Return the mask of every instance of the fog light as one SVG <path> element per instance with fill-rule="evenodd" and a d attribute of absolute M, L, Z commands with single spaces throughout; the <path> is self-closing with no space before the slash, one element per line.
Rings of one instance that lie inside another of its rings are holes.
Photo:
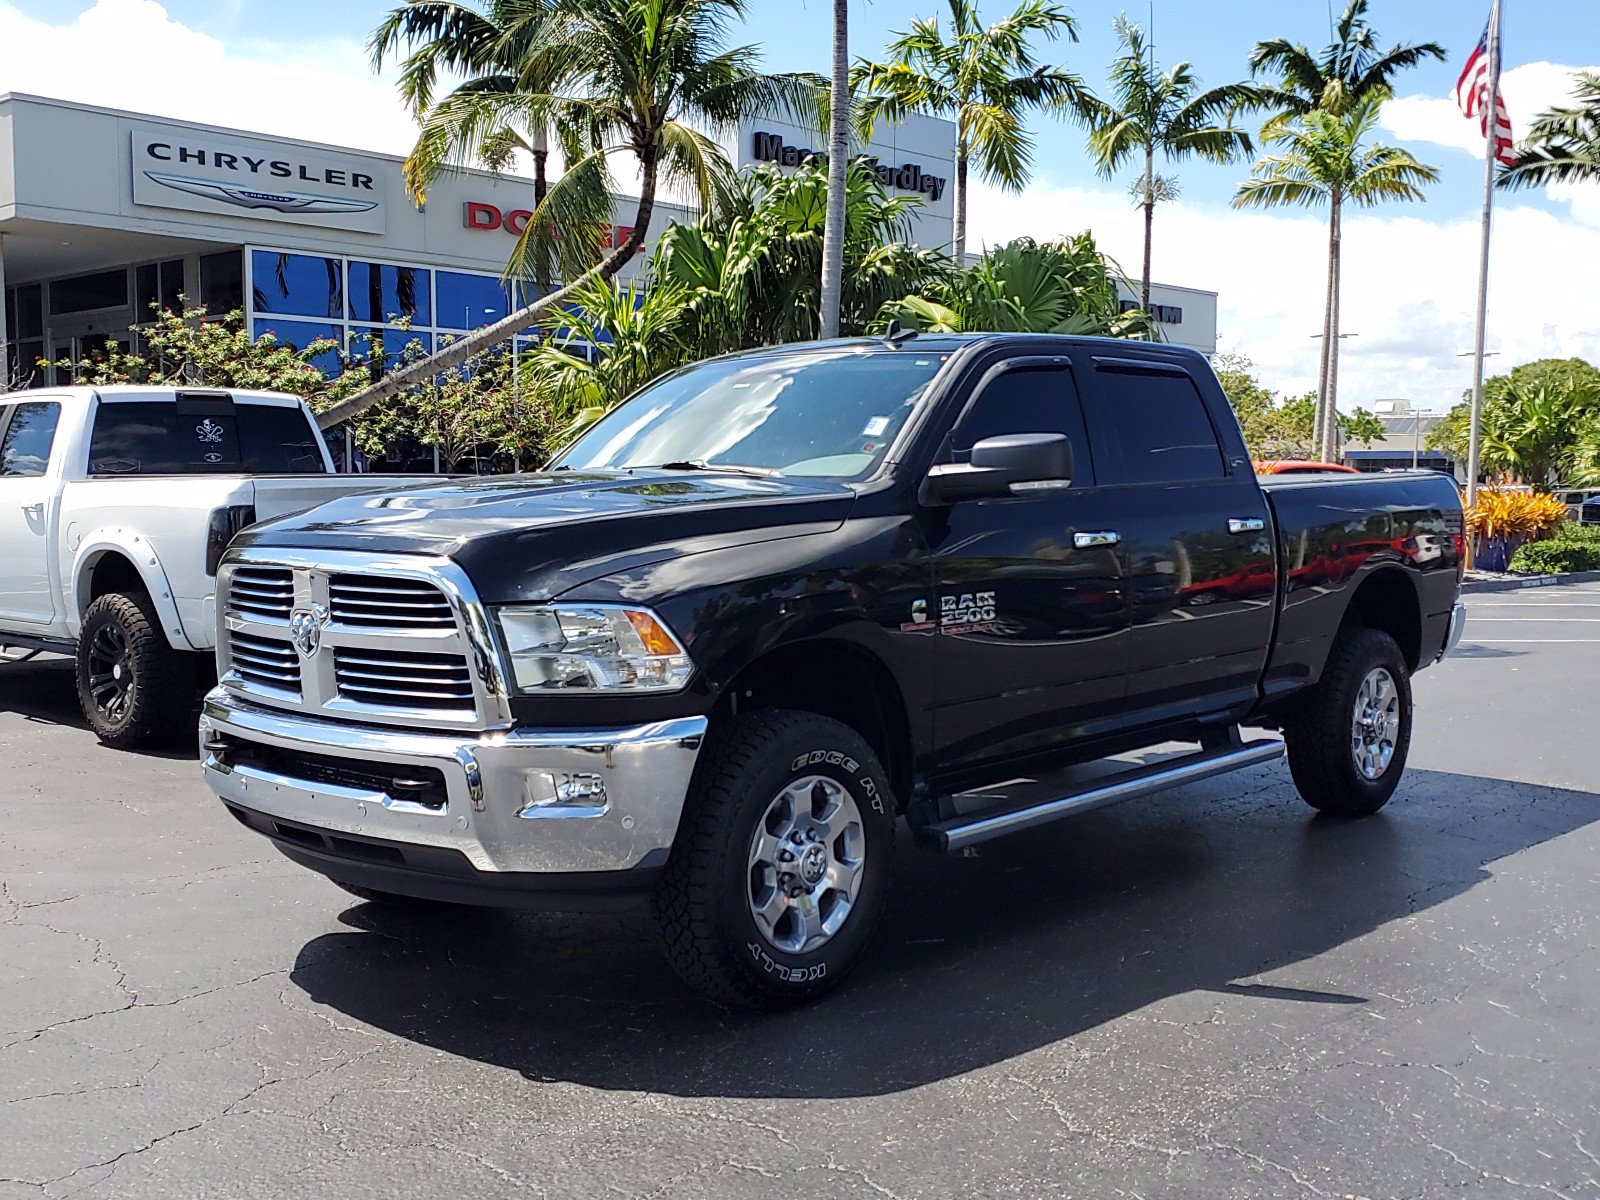
<path fill-rule="evenodd" d="M 525 773 L 524 804 L 518 815 L 526 817 L 571 815 L 594 815 L 608 807 L 608 797 L 604 781 L 599 774 L 580 772 L 555 772 L 533 770 Z"/>

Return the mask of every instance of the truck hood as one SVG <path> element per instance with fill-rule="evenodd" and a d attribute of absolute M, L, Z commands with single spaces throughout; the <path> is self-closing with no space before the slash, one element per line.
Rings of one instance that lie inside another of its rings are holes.
<path fill-rule="evenodd" d="M 486 603 L 546 600 L 589 580 L 631 567 L 700 551 L 835 529 L 844 521 L 855 495 L 848 487 L 830 481 L 756 477 L 727 473 L 637 469 L 630 471 L 540 473 L 346 496 L 297 515 L 252 526 L 236 540 L 241 546 L 365 551 L 377 554 L 426 554 L 451 557 L 466 571 Z"/>

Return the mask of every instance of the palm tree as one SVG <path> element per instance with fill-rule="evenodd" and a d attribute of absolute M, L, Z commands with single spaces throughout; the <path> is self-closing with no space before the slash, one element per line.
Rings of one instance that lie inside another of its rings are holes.
<path fill-rule="evenodd" d="M 1573 107 L 1554 107 L 1541 114 L 1532 124 L 1528 136 L 1518 148 L 1516 162 L 1500 173 L 1497 184 L 1510 189 L 1559 183 L 1600 180 L 1600 72 L 1584 71 L 1577 74 Z"/>
<path fill-rule="evenodd" d="M 1227 163 L 1253 151 L 1248 134 L 1231 126 L 1232 115 L 1255 100 L 1255 92 L 1244 84 L 1225 85 L 1197 94 L 1200 86 L 1188 63 L 1179 63 L 1164 74 L 1158 69 L 1140 28 L 1120 16 L 1114 26 L 1124 53 L 1113 61 L 1110 76 L 1112 102 L 1094 100 L 1089 109 L 1090 152 L 1101 174 L 1108 178 L 1131 157 L 1142 153 L 1144 171 L 1131 190 L 1144 211 L 1144 250 L 1140 308 L 1149 312 L 1153 223 L 1156 203 L 1177 197 L 1178 187 L 1175 178 L 1155 175 L 1156 154 L 1174 161 L 1194 154 L 1217 163 Z"/>
<path fill-rule="evenodd" d="M 988 250 L 979 261 L 919 294 L 886 303 L 879 315 L 879 324 L 896 323 L 929 332 L 1001 331 L 1132 337 L 1149 334 L 1148 316 L 1140 310 L 1121 313 L 1117 285 L 1122 276 L 1096 246 L 1091 233 L 1060 241 L 1040 243 L 1025 237 Z"/>
<path fill-rule="evenodd" d="M 458 162 L 478 160 L 506 140 L 509 130 L 548 128 L 561 147 L 567 170 L 550 188 L 514 248 L 507 276 L 534 278 L 559 257 L 570 282 L 324 411 L 318 419 L 326 429 L 538 322 L 584 285 L 611 280 L 646 242 L 660 185 L 678 186 L 713 207 L 725 190 L 732 170 L 719 146 L 695 126 L 722 131 L 757 113 L 778 110 L 813 120 L 819 81 L 814 75 L 761 75 L 754 47 L 723 48 L 728 26 L 744 19 L 744 0 L 489 0 L 491 19 L 462 3 L 426 2 L 405 5 L 378 31 L 375 58 L 403 41 L 412 47 L 401 83 L 424 113 L 418 139 L 405 167 L 408 186 L 419 200 L 432 180 Z M 611 160 L 631 155 L 642 180 L 631 232 L 613 249 L 600 251 L 611 223 Z M 497 70 L 473 76 L 442 97 L 436 95 L 437 71 L 454 60 L 429 48 L 447 30 L 498 44 L 459 62 L 469 75 L 480 62 Z"/>
<path fill-rule="evenodd" d="M 1037 65 L 1028 38 L 1035 33 L 1051 40 L 1063 35 L 1076 42 L 1076 22 L 1053 0 L 1026 0 L 1011 15 L 988 27 L 981 26 L 975 0 L 948 0 L 950 20 L 949 40 L 937 17 L 918 20 L 888 45 L 888 63 L 859 62 L 853 74 L 867 128 L 880 119 L 896 121 L 915 111 L 952 119 L 956 126 L 956 147 L 952 255 L 959 265 L 965 256 L 969 166 L 975 161 L 981 178 L 1007 190 L 1020 191 L 1029 177 L 1034 141 L 1023 125 L 1029 110 L 1085 109 L 1089 94 L 1079 76 L 1061 69 Z"/>
<path fill-rule="evenodd" d="M 1333 40 L 1318 53 L 1282 38 L 1258 42 L 1249 59 L 1252 76 L 1275 75 L 1276 81 L 1256 86 L 1256 106 L 1272 113 L 1262 135 L 1316 109 L 1339 115 L 1375 93 L 1390 91 L 1397 72 L 1417 65 L 1428 58 L 1444 61 L 1444 47 L 1432 42 L 1409 45 L 1398 43 L 1386 50 L 1378 49 L 1378 35 L 1367 22 L 1369 0 L 1350 0 L 1339 21 L 1332 29 Z M 1318 389 L 1319 399 L 1327 391 L 1330 366 L 1337 362 L 1338 341 L 1324 328 Z M 1323 413 L 1333 408 L 1318 403 L 1315 442 L 1322 444 Z"/>
<path fill-rule="evenodd" d="M 1252 77 L 1275 73 L 1277 81 L 1256 87 L 1257 104 L 1274 113 L 1273 121 L 1282 123 L 1317 109 L 1336 114 L 1346 112 L 1375 92 L 1392 90 L 1394 76 L 1401 70 L 1416 66 L 1429 57 L 1443 62 L 1446 50 L 1437 43 L 1397 44 L 1382 52 L 1378 48 L 1378 35 L 1367 22 L 1368 0 L 1351 0 L 1333 31 L 1334 40 L 1318 53 L 1280 38 L 1257 43 L 1249 59 Z"/>
<path fill-rule="evenodd" d="M 705 357 L 748 347 L 819 337 L 818 279 L 827 208 L 835 194 L 822 167 L 812 165 L 791 173 L 764 167 L 740 174 L 734 195 L 722 213 L 670 227 L 659 241 L 649 272 L 658 285 L 681 290 L 691 311 L 693 357 Z M 850 163 L 844 197 L 839 329 L 847 335 L 864 333 L 884 303 L 933 284 L 948 271 L 948 261 L 941 253 L 908 245 L 911 223 L 920 199 L 890 192 L 867 166 Z"/>
<path fill-rule="evenodd" d="M 820 294 L 819 336 L 823 338 L 837 337 L 839 333 L 841 286 L 844 253 L 846 192 L 847 183 L 850 123 L 850 85 L 847 0 L 833 0 L 834 20 L 829 105 L 828 202 L 822 251 Z"/>
<path fill-rule="evenodd" d="M 1325 343 L 1328 367 L 1319 398 L 1318 451 L 1326 461 L 1334 454 L 1339 321 L 1342 214 L 1346 202 L 1368 208 L 1387 201 L 1425 200 L 1422 185 L 1438 180 L 1438 170 L 1420 163 L 1407 151 L 1394 147 L 1362 144 L 1377 124 L 1386 92 L 1375 90 L 1340 115 L 1316 108 L 1270 130 L 1267 143 L 1284 146 L 1283 153 L 1267 156 L 1255 163 L 1251 179 L 1239 186 L 1233 201 L 1235 207 L 1327 206 L 1330 210 Z"/>

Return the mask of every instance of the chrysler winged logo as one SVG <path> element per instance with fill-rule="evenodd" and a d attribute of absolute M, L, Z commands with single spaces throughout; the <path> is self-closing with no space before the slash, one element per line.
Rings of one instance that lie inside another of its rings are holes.
<path fill-rule="evenodd" d="M 297 608 L 292 612 L 289 625 L 291 640 L 302 657 L 309 659 L 315 655 L 319 649 L 322 630 L 329 617 L 328 608 L 319 604 L 314 604 L 307 608 Z"/>
<path fill-rule="evenodd" d="M 286 213 L 354 213 L 368 211 L 377 206 L 377 201 L 295 193 L 270 192 L 233 184 L 147 171 L 145 175 L 154 182 L 177 190 L 250 209 L 271 209 Z"/>

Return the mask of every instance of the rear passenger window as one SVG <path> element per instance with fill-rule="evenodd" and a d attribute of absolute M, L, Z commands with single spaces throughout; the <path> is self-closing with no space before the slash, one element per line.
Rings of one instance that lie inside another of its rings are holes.
<path fill-rule="evenodd" d="M 1099 404 L 1095 416 L 1120 445 L 1124 483 L 1151 483 L 1217 480 L 1226 474 L 1223 454 L 1200 393 L 1188 374 L 1127 371 L 1101 365 L 1095 373 Z"/>
<path fill-rule="evenodd" d="M 41 476 L 46 473 L 60 414 L 60 405 L 53 402 L 29 402 L 16 405 L 0 445 L 0 476 Z"/>
<path fill-rule="evenodd" d="M 958 461 L 968 460 L 972 446 L 981 439 L 1008 434 L 1035 433 L 1058 433 L 1066 435 L 1072 444 L 1077 484 L 1085 486 L 1092 482 L 1089 450 L 1080 404 L 1071 371 L 1064 367 L 1015 367 L 988 381 L 959 422 L 953 438 L 953 457 Z"/>

